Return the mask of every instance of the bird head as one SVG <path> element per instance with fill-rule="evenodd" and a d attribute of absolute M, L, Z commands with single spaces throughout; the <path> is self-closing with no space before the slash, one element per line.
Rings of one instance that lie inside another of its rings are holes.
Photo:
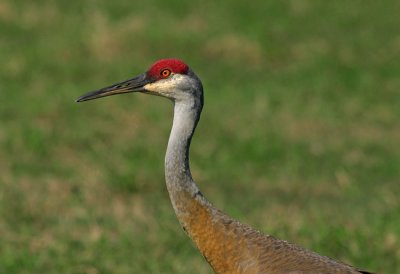
<path fill-rule="evenodd" d="M 166 97 L 175 101 L 186 100 L 193 98 L 199 98 L 202 102 L 202 85 L 200 80 L 188 66 L 181 60 L 170 58 L 172 59 L 161 59 L 154 63 L 146 72 L 128 80 L 114 84 L 110 86 L 94 91 L 85 94 L 77 99 L 77 102 L 85 101 L 118 94 L 134 92 L 139 92 Z"/>

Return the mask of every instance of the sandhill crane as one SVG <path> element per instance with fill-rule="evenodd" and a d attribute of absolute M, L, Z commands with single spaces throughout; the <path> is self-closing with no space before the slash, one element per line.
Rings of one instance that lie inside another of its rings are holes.
<path fill-rule="evenodd" d="M 148 71 L 133 78 L 83 95 L 76 101 L 80 102 L 122 93 L 137 92 L 161 96 L 171 99 L 174 104 L 174 113 L 172 129 L 169 138 L 165 160 L 165 177 L 167 187 L 172 204 L 180 224 L 193 241 L 216 273 L 274 273 L 370 273 L 336 261 L 287 242 L 262 233 L 231 218 L 217 209 L 205 198 L 192 178 L 189 166 L 189 149 L 192 137 L 200 117 L 203 105 L 203 89 L 201 81 L 191 69 L 183 61 L 176 59 L 163 59 L 154 63 Z"/>

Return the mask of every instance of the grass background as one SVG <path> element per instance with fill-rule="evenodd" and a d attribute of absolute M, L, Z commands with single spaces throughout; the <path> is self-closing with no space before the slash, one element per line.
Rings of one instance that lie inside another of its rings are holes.
<path fill-rule="evenodd" d="M 212 273 L 210 268 L 181 229 L 174 214 L 164 185 L 163 160 L 172 117 L 172 106 L 167 100 L 138 94 L 119 96 L 77 105 L 74 100 L 83 93 L 133 76 L 143 71 L 158 58 L 174 56 L 186 60 L 203 80 L 206 104 L 191 150 L 192 172 L 203 192 L 216 206 L 235 218 L 268 233 L 354 265 L 381 273 L 400 273 L 400 123 L 400 40 L 399 1 L 325 1 L 319 0 L 265 1 L 233 1 L 222 3 L 211 1 L 105 1 L 1 0 L 0 9 L 0 273 Z"/>

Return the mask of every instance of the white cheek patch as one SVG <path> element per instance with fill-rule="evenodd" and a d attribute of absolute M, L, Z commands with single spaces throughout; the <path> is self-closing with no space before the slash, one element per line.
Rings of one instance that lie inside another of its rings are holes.
<path fill-rule="evenodd" d="M 182 76 L 180 75 L 173 75 L 173 76 L 167 79 L 160 80 L 156 82 L 147 84 L 144 87 L 147 91 L 155 93 L 164 96 L 168 97 L 172 97 L 175 93 L 177 84 L 179 84 L 179 81 Z"/>
<path fill-rule="evenodd" d="M 168 92 L 168 90 L 170 90 L 174 87 L 173 82 L 174 81 L 157 81 L 159 82 L 150 83 L 145 85 L 144 88 L 149 91 L 162 94 L 163 93 Z"/>

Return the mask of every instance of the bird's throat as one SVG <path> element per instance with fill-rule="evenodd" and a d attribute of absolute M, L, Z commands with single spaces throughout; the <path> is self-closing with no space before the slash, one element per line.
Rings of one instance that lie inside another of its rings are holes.
<path fill-rule="evenodd" d="M 196 102 L 192 101 L 184 102 L 175 102 L 174 109 L 174 116 L 172 128 L 168 144 L 165 162 L 165 175 L 167 188 L 174 208 L 179 219 L 188 210 L 185 206 L 187 197 L 191 197 L 195 198 L 199 192 L 199 190 L 192 178 L 189 165 L 189 150 L 191 139 L 200 116 L 201 107 L 196 106 Z"/>

